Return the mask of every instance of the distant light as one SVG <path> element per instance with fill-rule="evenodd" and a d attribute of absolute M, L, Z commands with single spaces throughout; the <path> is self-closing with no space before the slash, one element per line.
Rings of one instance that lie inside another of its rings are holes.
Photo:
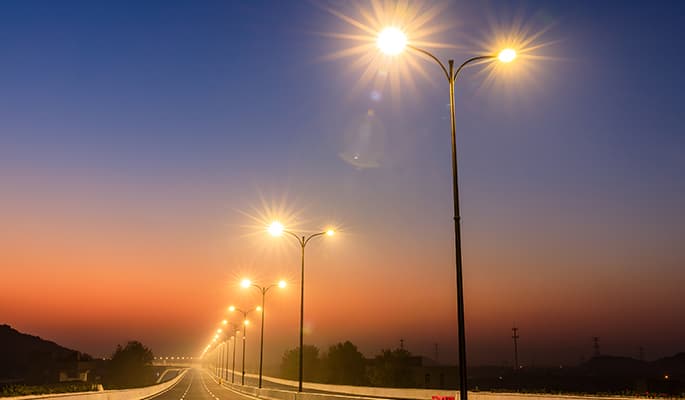
<path fill-rule="evenodd" d="M 326 231 L 326 235 L 331 236 L 333 236 L 335 233 L 335 231 L 331 229 L 330 229 Z"/>
<path fill-rule="evenodd" d="M 248 320 L 244 320 L 244 325 L 246 326 L 250 324 L 250 321 Z"/>
<path fill-rule="evenodd" d="M 222 323 L 224 325 L 225 325 L 229 322 L 227 320 L 223 320 Z"/>
<path fill-rule="evenodd" d="M 217 328 L 217 333 L 221 333 L 222 331 L 223 330 L 219 328 L 218 330 Z"/>
<path fill-rule="evenodd" d="M 280 280 L 278 284 L 279 288 L 285 288 L 287 285 L 286 281 L 284 280 Z"/>
<path fill-rule="evenodd" d="M 280 236 L 283 232 L 284 231 L 284 227 L 280 222 L 276 221 L 275 221 L 268 227 L 267 231 L 273 236 Z"/>
<path fill-rule="evenodd" d="M 243 279 L 240 284 L 243 288 L 249 288 L 252 284 L 251 280 L 247 279 Z"/>
<path fill-rule="evenodd" d="M 669 379 L 669 375 L 664 375 L 664 379 L 668 380 Z"/>
<path fill-rule="evenodd" d="M 234 312 L 236 310 L 235 306 L 231 305 L 229 308 L 230 313 L 231 312 Z"/>
<path fill-rule="evenodd" d="M 397 55 L 403 51 L 407 43 L 407 37 L 401 30 L 395 27 L 387 27 L 380 32 L 377 39 L 377 46 L 383 54 L 392 56 Z"/>
<path fill-rule="evenodd" d="M 503 49 L 498 55 L 498 58 L 501 62 L 508 63 L 512 61 L 516 58 L 517 54 L 515 50 L 510 48 L 505 48 L 507 49 Z"/>

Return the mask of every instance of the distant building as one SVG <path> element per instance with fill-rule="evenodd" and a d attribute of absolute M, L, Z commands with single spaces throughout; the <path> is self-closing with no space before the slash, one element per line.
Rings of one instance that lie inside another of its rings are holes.
<path fill-rule="evenodd" d="M 442 365 L 430 358 L 421 356 L 412 356 L 410 359 L 413 382 L 412 387 L 431 389 L 449 389 L 458 387 L 458 366 Z"/>
<path fill-rule="evenodd" d="M 91 371 L 95 371 L 97 368 L 97 362 L 92 360 L 87 361 L 79 361 L 71 362 L 61 365 L 58 370 L 58 382 L 87 382 L 95 380 Z"/>

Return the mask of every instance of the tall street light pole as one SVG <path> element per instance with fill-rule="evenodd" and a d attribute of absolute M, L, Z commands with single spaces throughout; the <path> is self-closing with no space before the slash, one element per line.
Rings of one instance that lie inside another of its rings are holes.
<path fill-rule="evenodd" d="M 468 400 L 466 345 L 462 268 L 461 234 L 460 227 L 460 215 L 456 142 L 455 107 L 455 82 L 463 68 L 476 62 L 498 59 L 506 63 L 513 61 L 517 53 L 512 49 L 504 49 L 497 55 L 486 55 L 469 58 L 454 70 L 454 60 L 450 59 L 447 67 L 435 56 L 427 51 L 408 44 L 406 36 L 402 31 L 394 27 L 389 27 L 380 32 L 377 42 L 379 49 L 384 53 L 390 56 L 395 56 L 402 52 L 405 47 L 422 54 L 435 61 L 440 66 L 448 83 L 449 89 L 450 118 L 451 128 L 451 151 L 453 198 L 453 215 L 455 246 L 456 278 L 459 357 L 460 395 L 461 400 Z"/>
<path fill-rule="evenodd" d="M 333 236 L 335 232 L 331 229 L 325 231 L 312 234 L 309 237 L 304 235 L 300 236 L 290 231 L 284 229 L 283 225 L 278 222 L 273 222 L 267 229 L 272 236 L 279 236 L 285 233 L 295 238 L 301 247 L 301 290 L 300 313 L 299 349 L 299 373 L 298 392 L 302 392 L 303 378 L 303 330 L 304 298 L 304 281 L 305 251 L 306 246 L 313 238 L 326 235 L 329 236 Z"/>
<path fill-rule="evenodd" d="M 241 282 L 241 286 L 245 288 L 253 287 L 258 289 L 262 295 L 261 314 L 261 322 L 260 345 L 259 370 L 259 380 L 258 387 L 262 389 L 263 363 L 264 332 L 265 306 L 265 297 L 267 292 L 272 288 L 277 286 L 280 288 L 285 288 L 287 284 L 283 279 L 276 284 L 270 285 L 265 287 L 254 284 L 248 279 L 243 279 Z"/>
<path fill-rule="evenodd" d="M 246 310 L 242 310 L 237 308 L 231 305 L 228 310 L 232 312 L 237 311 L 243 315 L 242 340 L 242 374 L 241 385 L 245 385 L 245 362 L 246 328 L 249 324 L 249 320 L 247 320 L 248 314 L 253 311 L 261 311 L 261 306 L 254 309 Z"/>

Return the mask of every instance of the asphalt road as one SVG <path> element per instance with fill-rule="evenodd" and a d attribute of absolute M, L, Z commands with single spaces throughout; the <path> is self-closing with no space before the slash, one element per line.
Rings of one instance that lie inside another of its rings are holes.
<path fill-rule="evenodd" d="M 220 385 L 205 371 L 198 369 L 191 369 L 177 384 L 167 391 L 158 395 L 148 398 L 156 400 L 253 400 L 253 398 L 232 391 Z"/>

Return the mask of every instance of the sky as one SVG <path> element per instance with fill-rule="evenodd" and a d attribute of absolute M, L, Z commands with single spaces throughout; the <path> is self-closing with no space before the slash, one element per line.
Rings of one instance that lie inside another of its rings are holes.
<path fill-rule="evenodd" d="M 425 355 L 456 364 L 457 350 L 448 88 L 438 66 L 410 51 L 391 58 L 378 55 L 371 32 L 386 22 L 407 29 L 409 42 L 455 62 L 497 50 L 497 46 L 520 45 L 519 58 L 509 65 L 480 64 L 463 70 L 456 84 L 456 120 L 461 204 L 468 360 L 473 365 L 512 365 L 511 326 L 519 327 L 519 357 L 523 365 L 575 364 L 592 356 L 592 336 L 600 337 L 601 353 L 637 357 L 641 346 L 648 360 L 684 351 L 685 217 L 685 133 L 682 125 L 685 51 L 685 10 L 680 2 L 581 1 L 411 2 L 404 8 L 378 2 L 261 1 L 55 2 L 34 0 L 0 2 L 0 322 L 98 357 L 110 355 L 117 343 L 139 339 L 158 355 L 199 355 L 222 319 L 240 320 L 227 306 L 252 307 L 260 301 L 258 292 L 238 287 L 243 276 L 265 286 L 285 278 L 289 287 L 269 291 L 266 301 L 265 361 L 276 366 L 285 350 L 298 346 L 300 249 L 291 237 L 269 237 L 264 227 L 275 218 L 297 233 L 313 233 L 333 226 L 338 234 L 313 241 L 306 247 L 305 342 L 322 348 L 349 339 L 368 357 L 401 343 L 412 353 Z M 256 366 L 259 333 L 247 330 L 248 369 Z"/>

